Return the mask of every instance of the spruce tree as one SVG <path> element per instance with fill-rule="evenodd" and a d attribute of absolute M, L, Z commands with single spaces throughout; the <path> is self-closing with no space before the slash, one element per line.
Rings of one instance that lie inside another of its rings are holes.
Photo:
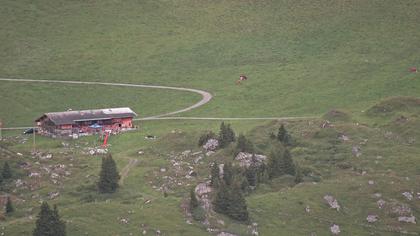
<path fill-rule="evenodd" d="M 278 131 L 277 138 L 280 142 L 287 146 L 287 145 L 291 145 L 291 137 L 288 132 L 285 128 L 283 124 L 282 124 L 279 129 Z"/>
<path fill-rule="evenodd" d="M 6 215 L 11 214 L 13 211 L 14 213 L 14 208 L 10 197 L 8 195 L 6 204 L 5 209 L 5 211 Z"/>
<path fill-rule="evenodd" d="M 226 126 L 223 121 L 220 126 L 219 135 L 218 137 L 219 145 L 222 149 L 223 148 L 227 146 L 229 142 L 228 143 L 227 134 L 227 130 Z"/>
<path fill-rule="evenodd" d="M 66 235 L 66 231 L 65 222 L 62 220 L 61 220 L 59 215 L 57 206 L 55 205 L 54 205 L 52 213 L 52 217 L 53 221 L 54 229 L 53 228 L 54 234 L 56 236 L 64 236 Z"/>
<path fill-rule="evenodd" d="M 245 176 L 247 180 L 249 185 L 252 186 L 257 186 L 258 180 L 258 168 L 255 164 L 251 164 L 245 171 Z"/>
<path fill-rule="evenodd" d="M 285 149 L 284 153 L 282 157 L 283 157 L 282 166 L 284 174 L 295 175 L 295 165 L 293 161 L 292 157 L 289 150 L 287 149 Z"/>
<path fill-rule="evenodd" d="M 249 217 L 248 213 L 247 208 L 246 202 L 238 185 L 234 183 L 230 188 L 223 183 L 221 183 L 216 195 L 215 199 L 213 202 L 216 212 L 227 215 L 233 219 L 240 221 L 247 221 Z"/>
<path fill-rule="evenodd" d="M 249 220 L 249 214 L 247 208 L 246 201 L 242 193 L 239 189 L 234 189 L 234 191 L 232 191 L 231 199 L 232 203 L 231 202 L 230 207 L 227 213 L 227 215 L 236 220 L 244 222 Z"/>
<path fill-rule="evenodd" d="M 282 152 L 278 149 L 273 149 L 270 154 L 269 157 L 268 164 L 267 169 L 268 167 L 268 174 L 270 179 L 280 176 L 286 173 L 284 171 Z"/>
<path fill-rule="evenodd" d="M 231 127 L 230 128 L 230 124 L 226 125 L 224 124 L 226 123 L 222 122 L 220 128 L 218 140 L 219 142 L 219 146 L 222 148 L 227 147 L 230 143 L 235 141 L 235 134 Z"/>
<path fill-rule="evenodd" d="M 100 174 L 100 178 L 98 184 L 98 188 L 100 193 L 113 193 L 117 190 L 118 186 L 118 182 L 120 178 L 116 166 L 116 164 L 111 155 L 110 154 L 108 155 L 102 159 L 102 162 Z"/>
<path fill-rule="evenodd" d="M 211 167 L 211 181 L 210 183 L 213 188 L 217 188 L 218 187 L 220 178 L 219 173 L 219 167 L 217 163 L 218 162 L 213 162 L 212 166 Z"/>
<path fill-rule="evenodd" d="M 12 172 L 10 167 L 8 163 L 9 162 L 5 162 L 3 166 L 2 175 L 2 176 L 4 179 L 8 179 L 12 177 Z"/>
<path fill-rule="evenodd" d="M 236 150 L 236 154 L 240 152 L 254 153 L 254 146 L 250 140 L 246 138 L 243 134 L 240 134 L 238 137 L 237 141 Z"/>
<path fill-rule="evenodd" d="M 236 139 L 235 133 L 234 132 L 229 123 L 226 128 L 227 134 L 227 140 L 230 142 L 234 142 Z"/>
<path fill-rule="evenodd" d="M 225 184 L 227 185 L 231 185 L 233 181 L 234 176 L 234 172 L 231 162 L 224 164 L 223 169 L 223 179 Z"/>
<path fill-rule="evenodd" d="M 43 202 L 41 205 L 41 210 L 39 214 L 38 215 L 36 222 L 36 227 L 33 232 L 33 236 L 64 236 L 66 235 L 65 228 L 65 222 L 61 220 L 58 211 L 57 207 L 55 205 L 53 210 L 50 209 L 50 207 L 47 202 Z"/>

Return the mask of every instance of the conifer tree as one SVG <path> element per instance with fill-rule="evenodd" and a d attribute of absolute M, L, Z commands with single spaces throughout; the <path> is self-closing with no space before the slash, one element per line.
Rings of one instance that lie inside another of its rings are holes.
<path fill-rule="evenodd" d="M 117 170 L 115 161 L 113 160 L 111 155 L 110 154 L 108 155 L 102 159 L 102 162 L 100 174 L 100 178 L 98 184 L 98 188 L 100 193 L 112 193 L 116 191 L 118 187 L 118 182 L 120 178 L 120 177 Z"/>
<path fill-rule="evenodd" d="M 8 163 L 9 162 L 5 162 L 3 166 L 2 175 L 2 176 L 4 179 L 8 179 L 12 177 L 12 172 L 10 167 Z"/>
<path fill-rule="evenodd" d="M 246 202 L 238 185 L 234 183 L 230 188 L 223 183 L 221 183 L 216 195 L 215 199 L 213 202 L 216 212 L 227 215 L 233 219 L 240 221 L 247 221 L 249 217 Z"/>
<path fill-rule="evenodd" d="M 41 210 L 39 214 L 38 215 L 36 222 L 36 227 L 33 232 L 33 236 L 64 236 L 66 235 L 65 228 L 65 223 L 60 218 L 57 207 L 55 205 L 53 210 L 51 210 L 47 202 L 43 202 L 41 205 Z"/>
<path fill-rule="evenodd" d="M 66 234 L 66 230 L 65 223 L 62 219 L 61 221 L 58 211 L 57 205 L 54 205 L 52 213 L 52 216 L 54 228 L 54 235 L 57 236 L 65 236 Z"/>
<path fill-rule="evenodd" d="M 220 148 L 221 147 L 222 148 L 226 147 L 228 143 L 227 136 L 227 130 L 226 126 L 223 121 L 220 126 L 219 134 L 218 139 Z"/>
<path fill-rule="evenodd" d="M 236 153 L 242 152 L 253 153 L 254 153 L 254 147 L 253 143 L 242 134 L 241 134 L 238 136 L 236 148 Z"/>
<path fill-rule="evenodd" d="M 235 134 L 231 127 L 230 128 L 230 124 L 226 125 L 222 121 L 220 128 L 219 135 L 219 139 L 218 139 L 220 148 L 223 148 L 229 145 L 229 143 L 234 142 L 235 140 Z"/>
<path fill-rule="evenodd" d="M 219 173 L 219 167 L 217 163 L 218 162 L 213 162 L 212 166 L 211 167 L 211 183 L 210 183 L 213 188 L 217 188 L 219 185 L 220 178 Z"/>
<path fill-rule="evenodd" d="M 232 191 L 232 203 L 228 212 L 227 215 L 236 220 L 244 222 L 244 221 L 248 221 L 249 217 L 249 214 L 247 208 L 246 201 L 242 193 L 239 189 L 234 189 L 234 191 Z"/>
<path fill-rule="evenodd" d="M 234 132 L 230 125 L 231 124 L 228 124 L 226 129 L 227 131 L 227 140 L 230 142 L 234 142 L 236 139 L 235 133 Z"/>
<path fill-rule="evenodd" d="M 288 132 L 285 128 L 283 124 L 282 124 L 279 129 L 278 131 L 277 138 L 280 142 L 287 146 L 287 145 L 291 145 L 291 137 Z"/>
<path fill-rule="evenodd" d="M 284 171 L 282 152 L 278 149 L 273 149 L 270 154 L 269 157 L 268 164 L 267 169 L 268 167 L 268 174 L 270 179 L 280 176 L 286 173 Z"/>
<path fill-rule="evenodd" d="M 283 157 L 282 166 L 284 174 L 295 175 L 295 165 L 293 161 L 292 157 L 289 150 L 287 149 L 285 149 L 284 153 L 282 157 Z"/>
<path fill-rule="evenodd" d="M 5 209 L 5 213 L 8 214 L 12 214 L 10 213 L 14 212 L 14 208 L 10 197 L 8 195 L 6 204 Z"/>
<path fill-rule="evenodd" d="M 294 180 L 296 184 L 303 182 L 303 177 L 302 172 L 300 167 L 296 165 L 295 178 L 295 180 Z"/>
<path fill-rule="evenodd" d="M 252 186 L 257 186 L 258 180 L 258 168 L 255 164 L 251 164 L 250 167 L 245 170 L 245 176 L 247 180 L 249 185 Z"/>
<path fill-rule="evenodd" d="M 232 164 L 230 162 L 225 164 L 224 163 L 223 170 L 223 179 L 226 185 L 231 185 L 233 181 L 234 175 Z"/>

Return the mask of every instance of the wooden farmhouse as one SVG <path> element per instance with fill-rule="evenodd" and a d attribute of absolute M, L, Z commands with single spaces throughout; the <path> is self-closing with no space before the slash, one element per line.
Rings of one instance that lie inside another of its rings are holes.
<path fill-rule="evenodd" d="M 46 113 L 37 119 L 35 121 L 38 129 L 38 133 L 49 136 L 71 137 L 75 137 L 103 132 L 109 132 L 115 134 L 120 132 L 134 129 L 132 121 L 137 114 L 127 107 L 123 108 L 115 108 L 91 110 L 74 111 L 56 112 Z"/>

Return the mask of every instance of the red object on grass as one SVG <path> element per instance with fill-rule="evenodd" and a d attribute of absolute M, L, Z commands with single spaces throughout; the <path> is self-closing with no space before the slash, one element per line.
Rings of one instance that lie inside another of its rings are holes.
<path fill-rule="evenodd" d="M 415 73 L 418 72 L 417 68 L 415 67 L 411 67 L 410 69 L 410 73 L 411 72 Z"/>
<path fill-rule="evenodd" d="M 109 136 L 109 132 L 106 132 L 106 133 L 102 147 L 106 147 L 107 145 L 107 141 Z"/>

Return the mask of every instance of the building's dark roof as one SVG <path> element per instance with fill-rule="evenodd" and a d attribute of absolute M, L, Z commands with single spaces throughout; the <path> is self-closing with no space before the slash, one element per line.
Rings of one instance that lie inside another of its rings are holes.
<path fill-rule="evenodd" d="M 134 117 L 138 115 L 127 107 L 123 108 L 114 108 L 104 109 L 90 110 L 76 111 L 56 112 L 46 113 L 34 121 L 39 122 L 42 118 L 47 117 L 56 125 L 73 124 L 78 121 L 107 120 L 105 119 L 122 118 Z"/>

